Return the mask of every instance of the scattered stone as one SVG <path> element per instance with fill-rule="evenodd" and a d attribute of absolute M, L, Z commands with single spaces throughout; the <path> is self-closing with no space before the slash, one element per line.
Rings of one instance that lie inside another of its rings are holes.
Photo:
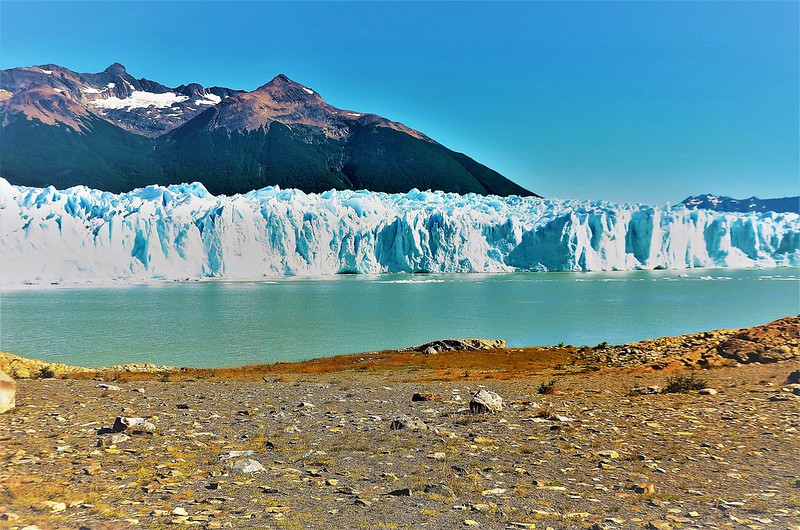
<path fill-rule="evenodd" d="M 448 497 L 456 500 L 457 497 L 454 492 L 449 486 L 442 484 L 429 484 L 424 487 L 424 492 L 429 494 L 438 495 L 444 497 Z"/>
<path fill-rule="evenodd" d="M 655 385 L 644 387 L 636 387 L 631 389 L 630 394 L 635 395 L 647 395 L 660 394 L 662 391 L 661 387 Z"/>
<path fill-rule="evenodd" d="M 800 384 L 800 370 L 795 370 L 788 375 L 786 382 L 789 384 Z"/>
<path fill-rule="evenodd" d="M 394 496 L 410 496 L 412 491 L 408 488 L 403 488 L 399 489 L 393 490 L 387 493 L 387 495 Z"/>
<path fill-rule="evenodd" d="M 595 453 L 596 455 L 601 457 L 614 459 L 618 459 L 620 456 L 619 452 L 615 450 L 602 450 Z"/>
<path fill-rule="evenodd" d="M 185 508 L 181 507 L 176 507 L 171 511 L 172 515 L 179 516 L 189 516 L 188 512 Z"/>
<path fill-rule="evenodd" d="M 67 509 L 67 505 L 63 502 L 49 501 L 43 501 L 38 503 L 37 507 L 41 511 L 48 511 L 48 510 L 52 513 L 59 513 L 64 511 Z"/>
<path fill-rule="evenodd" d="M 439 401 L 433 394 L 429 393 L 414 393 L 412 397 L 412 402 Z"/>
<path fill-rule="evenodd" d="M 659 520 L 650 520 L 648 524 L 647 528 L 653 530 L 673 530 L 673 525 L 667 521 Z"/>
<path fill-rule="evenodd" d="M 402 415 L 392 420 L 389 426 L 390 430 L 399 430 L 403 429 L 416 430 L 427 430 L 427 425 L 421 420 L 406 415 Z"/>
<path fill-rule="evenodd" d="M 100 464 L 96 463 L 94 463 L 84 468 L 84 473 L 88 475 L 95 475 L 100 472 L 102 468 Z"/>
<path fill-rule="evenodd" d="M 96 388 L 112 391 L 118 391 L 122 389 L 118 386 L 104 383 L 101 383 L 96 386 Z"/>
<path fill-rule="evenodd" d="M 290 511 L 292 509 L 288 506 L 271 506 L 265 508 L 265 513 L 276 514 L 282 514 Z"/>
<path fill-rule="evenodd" d="M 124 442 L 130 439 L 130 436 L 126 434 L 122 433 L 114 433 L 110 435 L 109 439 L 111 443 L 112 444 L 116 445 Z"/>
<path fill-rule="evenodd" d="M 493 488 L 491 489 L 483 490 L 481 493 L 482 496 L 492 496 L 505 495 L 507 491 L 506 489 L 502 488 Z"/>
<path fill-rule="evenodd" d="M 477 527 L 481 525 L 476 521 L 470 519 L 466 519 L 463 524 L 466 526 L 473 527 Z"/>
<path fill-rule="evenodd" d="M 637 484 L 632 487 L 633 491 L 640 494 L 655 494 L 655 488 L 654 484 L 650 483 L 643 483 L 641 484 Z"/>
<path fill-rule="evenodd" d="M 480 414 L 501 411 L 503 408 L 503 400 L 497 393 L 483 389 L 480 389 L 473 397 L 469 404 L 470 410 L 473 414 Z"/>
<path fill-rule="evenodd" d="M 129 432 L 142 432 L 151 433 L 156 430 L 156 426 L 144 418 L 140 417 L 127 417 L 117 416 L 112 427 L 112 431 L 117 433 L 126 431 Z"/>
<path fill-rule="evenodd" d="M 17 384 L 14 380 L 0 369 L 0 414 L 14 408 L 15 408 L 15 397 Z"/>
<path fill-rule="evenodd" d="M 251 450 L 237 450 L 235 451 L 230 451 L 226 453 L 219 455 L 218 459 L 222 461 L 228 460 L 234 458 L 251 456 L 255 453 Z"/>
<path fill-rule="evenodd" d="M 699 395 L 710 395 L 712 396 L 717 394 L 718 393 L 716 389 L 712 388 L 704 388 L 698 391 Z"/>
<path fill-rule="evenodd" d="M 241 458 L 236 460 L 232 460 L 229 464 L 230 469 L 239 473 L 250 474 L 257 473 L 265 470 L 264 466 L 261 463 L 254 459 L 248 458 Z"/>

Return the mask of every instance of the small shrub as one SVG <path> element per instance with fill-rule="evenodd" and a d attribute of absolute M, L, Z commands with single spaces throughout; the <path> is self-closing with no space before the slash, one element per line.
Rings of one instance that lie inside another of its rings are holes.
<path fill-rule="evenodd" d="M 555 393 L 555 387 L 558 382 L 554 379 L 545 383 L 541 383 L 537 388 L 537 393 L 541 395 L 547 395 Z"/>
<path fill-rule="evenodd" d="M 39 371 L 37 375 L 37 378 L 42 379 L 51 378 L 55 377 L 55 373 L 53 369 L 51 367 L 47 366 L 42 366 Z"/>
<path fill-rule="evenodd" d="M 707 387 L 708 383 L 706 379 L 698 378 L 694 372 L 692 372 L 688 375 L 679 375 L 668 378 L 664 393 L 686 393 L 695 390 L 699 390 Z"/>

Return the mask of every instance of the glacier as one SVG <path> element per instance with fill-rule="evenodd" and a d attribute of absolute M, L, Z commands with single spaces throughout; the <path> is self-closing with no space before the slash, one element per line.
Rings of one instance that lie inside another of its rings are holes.
<path fill-rule="evenodd" d="M 133 280 L 217 278 L 246 279 L 291 275 L 310 276 L 341 274 L 548 271 L 598 271 L 711 267 L 767 267 L 800 265 L 800 214 L 765 212 L 735 213 L 688 209 L 683 204 L 656 206 L 588 201 L 470 195 L 414 190 L 401 195 L 360 191 L 331 191 L 320 194 L 270 187 L 235 196 L 212 196 L 200 183 L 148 187 L 117 195 L 81 186 L 62 190 L 13 186 L 0 177 L 0 283 L 87 282 L 102 280 Z"/>

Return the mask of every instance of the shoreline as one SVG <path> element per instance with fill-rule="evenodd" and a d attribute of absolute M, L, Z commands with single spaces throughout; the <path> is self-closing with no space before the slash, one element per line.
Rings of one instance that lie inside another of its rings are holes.
<path fill-rule="evenodd" d="M 685 274 L 721 271 L 777 271 L 794 270 L 800 273 L 800 265 L 777 265 L 770 267 L 753 266 L 749 267 L 695 267 L 660 269 L 599 270 L 549 271 L 517 270 L 476 272 L 394 272 L 370 273 L 346 273 L 303 275 L 285 275 L 250 277 L 201 277 L 174 279 L 149 277 L 141 278 L 120 278 L 77 280 L 36 280 L 4 284 L 0 282 L 0 292 L 14 293 L 66 289 L 99 289 L 141 287 L 159 287 L 177 285 L 212 284 L 264 284 L 307 281 L 314 282 L 339 281 L 347 277 L 353 281 L 378 281 L 395 277 L 407 279 L 414 278 L 458 278 L 469 279 L 482 276 L 500 276 L 518 274 L 541 275 L 545 274 L 606 275 L 620 275 L 644 273 L 681 275 Z M 426 280 L 416 280 L 422 283 Z"/>
<path fill-rule="evenodd" d="M 199 367 L 162 365 L 146 362 L 89 367 L 47 361 L 0 351 L 0 369 L 15 378 L 35 378 L 42 372 L 58 377 L 108 376 L 146 378 L 166 374 L 177 377 L 217 376 L 217 374 L 246 379 L 270 373 L 316 373 L 371 368 L 386 370 L 415 364 L 434 369 L 455 368 L 458 363 L 465 367 L 471 362 L 498 373 L 509 373 L 528 363 L 539 365 L 541 359 L 559 358 L 562 364 L 579 362 L 611 368 L 627 365 L 639 365 L 662 370 L 667 365 L 706 368 L 740 362 L 745 356 L 748 362 L 770 362 L 800 357 L 800 316 L 788 316 L 763 325 L 736 329 L 725 328 L 675 336 L 668 336 L 620 344 L 601 343 L 595 346 L 552 345 L 520 347 L 506 345 L 502 348 L 485 346 L 475 350 L 454 348 L 443 351 L 426 352 L 430 345 L 440 341 L 402 348 L 324 356 L 300 361 L 281 361 L 273 363 L 256 363 L 226 367 Z M 784 327 L 779 339 L 772 337 L 765 344 L 763 334 Z M 621 356 L 650 352 L 647 358 L 636 355 L 623 362 Z M 486 339 L 449 339 L 460 342 Z M 531 370 L 522 370 L 517 376 L 521 377 Z M 746 357 L 757 354 L 758 361 Z M 787 335 L 791 342 L 784 344 Z"/>

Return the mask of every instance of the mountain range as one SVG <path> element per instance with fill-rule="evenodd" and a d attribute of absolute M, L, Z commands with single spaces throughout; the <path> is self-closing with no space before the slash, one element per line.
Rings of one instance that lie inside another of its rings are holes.
<path fill-rule="evenodd" d="M 536 195 L 466 155 L 450 150 L 417 130 L 374 114 L 341 109 L 328 104 L 317 92 L 281 74 L 251 92 L 216 86 L 208 87 L 195 83 L 171 87 L 146 79 L 135 79 L 117 62 L 100 73 L 79 73 L 54 64 L 0 70 L 0 175 L 13 184 L 40 187 L 52 185 L 59 189 L 79 185 L 117 193 L 149 185 L 199 181 L 212 193 L 230 195 L 273 185 L 317 193 L 333 189 L 364 189 L 394 193 L 416 188 L 462 193 L 532 196 Z"/>
<path fill-rule="evenodd" d="M 718 211 L 735 212 L 765 212 L 767 211 L 800 213 L 800 196 L 765 199 L 760 199 L 756 197 L 752 197 L 745 199 L 735 199 L 730 197 L 705 194 L 707 195 L 689 196 L 681 202 L 691 209 L 706 209 Z"/>

